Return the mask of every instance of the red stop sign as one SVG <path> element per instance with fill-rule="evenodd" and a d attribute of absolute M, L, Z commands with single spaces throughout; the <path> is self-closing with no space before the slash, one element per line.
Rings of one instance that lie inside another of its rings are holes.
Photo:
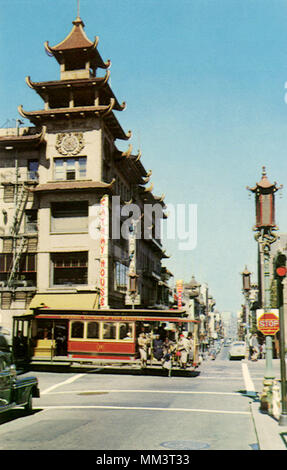
<path fill-rule="evenodd" d="M 279 318 L 273 313 L 265 313 L 259 317 L 258 320 L 258 329 L 265 335 L 275 335 L 279 330 Z"/>

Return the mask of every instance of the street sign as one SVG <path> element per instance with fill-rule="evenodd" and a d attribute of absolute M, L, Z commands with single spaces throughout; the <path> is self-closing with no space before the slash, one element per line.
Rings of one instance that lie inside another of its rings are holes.
<path fill-rule="evenodd" d="M 261 315 L 258 319 L 258 324 L 257 326 L 260 332 L 267 336 L 272 336 L 276 334 L 279 330 L 279 319 L 277 315 L 273 313 L 269 312 L 266 312 Z"/>
<path fill-rule="evenodd" d="M 125 305 L 140 305 L 141 303 L 141 299 L 139 294 L 137 295 L 133 298 L 131 295 L 127 294 L 125 298 Z"/>

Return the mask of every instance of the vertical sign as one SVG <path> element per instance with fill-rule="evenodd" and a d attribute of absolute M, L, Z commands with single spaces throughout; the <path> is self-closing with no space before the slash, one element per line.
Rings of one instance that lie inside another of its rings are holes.
<path fill-rule="evenodd" d="M 177 299 L 178 309 L 181 309 L 182 307 L 182 300 L 183 284 L 183 280 L 178 280 L 176 281 L 176 285 Z"/>
<path fill-rule="evenodd" d="M 100 308 L 109 308 L 108 301 L 108 265 L 109 243 L 109 199 L 108 195 L 104 195 L 100 201 L 100 265 Z"/>

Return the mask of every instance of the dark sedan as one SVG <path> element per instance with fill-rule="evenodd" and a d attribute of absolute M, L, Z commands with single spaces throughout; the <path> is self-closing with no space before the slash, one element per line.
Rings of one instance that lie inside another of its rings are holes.
<path fill-rule="evenodd" d="M 32 409 L 32 401 L 33 397 L 39 397 L 40 393 L 38 385 L 38 381 L 36 377 L 25 377 L 21 378 L 17 377 L 16 369 L 12 362 L 12 357 L 8 343 L 6 345 L 2 336 L 1 340 L 0 353 L 0 413 L 1 413 L 17 406 L 23 406 L 29 413 Z"/>

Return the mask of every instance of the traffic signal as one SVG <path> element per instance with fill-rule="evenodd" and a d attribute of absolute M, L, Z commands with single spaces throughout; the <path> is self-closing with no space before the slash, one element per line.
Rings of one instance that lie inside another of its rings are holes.
<path fill-rule="evenodd" d="M 286 255 L 285 255 L 282 253 L 278 253 L 276 257 L 275 258 L 275 278 L 280 279 L 284 278 L 285 277 L 287 273 L 286 260 Z"/>

